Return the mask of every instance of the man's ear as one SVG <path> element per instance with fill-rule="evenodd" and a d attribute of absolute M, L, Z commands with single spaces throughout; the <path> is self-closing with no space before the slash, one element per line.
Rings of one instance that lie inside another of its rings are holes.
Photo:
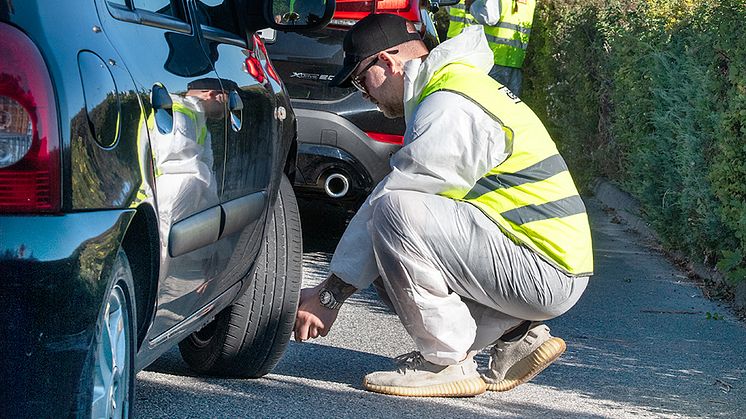
<path fill-rule="evenodd" d="M 403 72 L 403 66 L 401 62 L 392 54 L 385 51 L 381 51 L 378 56 L 379 60 L 384 62 L 388 68 L 392 73 Z"/>

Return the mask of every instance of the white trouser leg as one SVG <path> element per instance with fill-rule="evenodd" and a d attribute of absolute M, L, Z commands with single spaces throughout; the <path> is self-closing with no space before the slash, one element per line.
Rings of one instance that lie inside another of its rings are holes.
<path fill-rule="evenodd" d="M 470 350 L 478 350 L 492 343 L 507 330 L 526 320 L 546 320 L 562 314 L 576 303 L 586 286 L 587 278 L 568 277 L 525 247 L 517 245 L 507 238 L 493 222 L 474 206 L 435 195 L 396 190 L 379 199 L 368 227 L 371 235 L 379 269 L 387 292 L 404 326 L 425 358 L 437 364 L 453 364 L 462 360 Z"/>

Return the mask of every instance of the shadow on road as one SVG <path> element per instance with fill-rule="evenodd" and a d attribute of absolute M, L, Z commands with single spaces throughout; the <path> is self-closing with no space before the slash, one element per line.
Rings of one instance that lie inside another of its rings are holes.
<path fill-rule="evenodd" d="M 388 396 L 362 391 L 361 378 L 371 371 L 393 368 L 391 359 L 377 355 L 324 345 L 291 343 L 283 360 L 271 374 L 261 379 L 250 380 L 203 377 L 192 375 L 175 350 L 170 351 L 144 372 L 139 374 L 135 408 L 140 417 L 339 417 L 372 418 L 455 418 L 548 416 L 554 418 L 578 417 L 577 412 L 543 406 L 528 398 L 520 401 L 495 399 L 486 394 L 475 398 L 459 399 L 426 399 Z M 348 387 L 340 390 L 339 383 Z"/>
<path fill-rule="evenodd" d="M 282 360 L 274 370 L 273 374 L 345 384 L 355 388 L 362 389 L 362 377 L 372 371 L 393 369 L 395 365 L 391 359 L 383 356 L 335 347 L 310 343 L 299 343 L 291 341 Z M 178 350 L 174 349 L 166 353 L 149 366 L 146 371 L 182 377 L 191 377 L 209 380 L 213 378 L 200 375 L 189 368 L 179 355 Z M 217 377 L 213 379 L 222 380 Z"/>
<path fill-rule="evenodd" d="M 352 215 L 342 208 L 326 204 L 314 202 L 299 200 L 299 205 L 303 235 L 304 252 L 333 252 L 346 227 L 348 222 Z"/>
<path fill-rule="evenodd" d="M 708 319 L 704 314 L 719 308 L 703 297 L 700 290 L 658 254 L 643 246 L 624 226 L 609 219 L 591 199 L 589 206 L 595 246 L 596 273 L 579 303 L 566 314 L 548 322 L 554 334 L 567 340 L 568 351 L 554 364 L 529 383 L 507 393 L 493 393 L 462 400 L 397 398 L 361 391 L 362 376 L 372 371 L 392 368 L 391 358 L 342 347 L 353 334 L 346 335 L 334 346 L 291 342 L 283 359 L 272 374 L 257 380 L 224 379 L 194 376 L 175 349 L 167 353 L 138 376 L 136 410 L 142 417 L 392 417 L 399 418 L 508 417 L 746 417 L 746 352 L 742 350 L 746 334 L 740 322 Z M 332 253 L 346 225 L 342 218 L 323 209 L 304 207 L 302 214 L 306 252 L 304 256 L 304 282 L 307 286 L 324 279 Z M 347 323 L 349 333 L 367 326 L 361 342 L 373 339 L 404 348 L 407 344 L 395 342 L 389 332 L 393 314 L 381 303 L 371 287 L 352 296 L 348 313 L 356 312 L 356 322 Z M 356 349 L 376 346 L 357 343 Z M 483 354 L 478 358 L 484 367 L 486 360 Z"/>

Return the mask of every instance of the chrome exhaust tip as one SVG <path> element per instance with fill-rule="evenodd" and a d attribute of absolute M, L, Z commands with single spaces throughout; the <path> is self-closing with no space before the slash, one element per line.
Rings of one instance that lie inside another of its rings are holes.
<path fill-rule="evenodd" d="M 345 175 L 338 173 L 332 173 L 331 175 L 327 176 L 324 182 L 324 191 L 329 197 L 338 199 L 344 197 L 348 193 L 350 185 L 348 179 Z"/>

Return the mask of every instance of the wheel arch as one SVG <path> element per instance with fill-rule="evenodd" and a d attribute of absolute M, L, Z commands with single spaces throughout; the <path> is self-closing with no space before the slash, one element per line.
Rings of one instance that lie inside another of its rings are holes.
<path fill-rule="evenodd" d="M 132 272 L 135 291 L 137 330 L 137 350 L 142 344 L 155 312 L 155 307 L 159 274 L 160 246 L 160 241 L 157 224 L 157 216 L 152 206 L 148 204 L 142 204 L 138 208 L 129 225 L 122 241 L 122 247 L 126 252 Z"/>
<path fill-rule="evenodd" d="M 293 140 L 291 141 L 284 165 L 283 172 L 287 177 L 291 185 L 293 185 L 295 181 L 296 171 L 297 169 L 296 164 L 296 160 L 298 152 L 298 145 L 297 136 L 294 136 Z"/>

